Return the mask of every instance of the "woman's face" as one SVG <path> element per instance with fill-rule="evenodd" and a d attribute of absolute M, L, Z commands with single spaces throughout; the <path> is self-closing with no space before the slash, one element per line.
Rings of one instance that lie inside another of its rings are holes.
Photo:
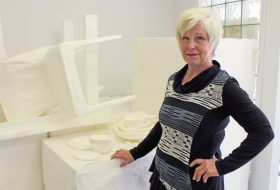
<path fill-rule="evenodd" d="M 190 66 L 199 67 L 207 66 L 212 65 L 212 57 L 213 47 L 209 42 L 208 36 L 207 33 L 203 27 L 200 23 L 198 23 L 190 30 L 183 35 L 179 41 L 179 44 L 182 55 L 184 59 Z"/>

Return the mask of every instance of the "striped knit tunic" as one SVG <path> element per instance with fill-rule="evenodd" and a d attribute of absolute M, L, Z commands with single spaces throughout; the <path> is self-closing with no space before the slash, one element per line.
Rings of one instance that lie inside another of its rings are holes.
<path fill-rule="evenodd" d="M 239 86 L 236 80 L 228 75 L 226 71 L 220 70 L 219 62 L 213 61 L 214 66 L 201 73 L 200 75 L 185 85 L 181 85 L 182 78 L 187 70 L 187 65 L 169 78 L 163 103 L 159 113 L 159 121 L 147 137 L 135 148 L 130 151 L 135 159 L 141 157 L 157 146 L 156 154 L 151 169 L 153 173 L 151 180 L 151 190 L 161 189 L 174 190 L 224 190 L 224 185 L 222 176 L 238 168 L 246 163 L 258 153 L 270 142 L 273 137 L 273 133 L 267 119 L 261 111 L 251 101 L 248 96 Z M 248 135 L 241 145 L 231 153 L 232 154 L 223 159 L 220 150 L 220 146 L 224 138 L 225 133 L 224 130 L 229 121 L 229 116 L 231 116 L 244 128 Z M 195 167 L 191 168 L 188 166 L 192 161 L 198 158 L 209 159 L 214 157 L 217 158 L 216 166 L 220 175 L 219 177 L 210 177 L 206 183 L 193 181 L 192 177 L 194 173 Z"/>

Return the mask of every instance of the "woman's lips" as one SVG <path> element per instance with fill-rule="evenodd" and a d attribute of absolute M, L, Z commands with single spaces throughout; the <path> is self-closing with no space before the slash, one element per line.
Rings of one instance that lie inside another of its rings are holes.
<path fill-rule="evenodd" d="M 186 54 L 187 56 L 192 57 L 200 55 L 198 54 L 193 53 L 189 54 Z"/>

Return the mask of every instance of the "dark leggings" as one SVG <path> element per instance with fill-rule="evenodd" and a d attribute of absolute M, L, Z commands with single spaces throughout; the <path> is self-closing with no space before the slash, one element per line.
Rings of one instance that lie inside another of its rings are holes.
<path fill-rule="evenodd" d="M 156 169 L 154 169 L 153 173 L 150 179 L 150 190 L 166 190 L 166 189 L 162 183 L 159 178 L 159 175 Z"/>

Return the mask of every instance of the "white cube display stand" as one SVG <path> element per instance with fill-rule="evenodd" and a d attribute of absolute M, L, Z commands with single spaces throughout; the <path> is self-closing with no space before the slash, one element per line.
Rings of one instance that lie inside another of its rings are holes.
<path fill-rule="evenodd" d="M 119 166 L 121 161 L 118 159 L 111 160 L 110 157 L 115 150 L 121 148 L 128 149 L 136 145 L 133 143 L 125 141 L 117 137 L 110 129 L 103 126 L 102 128 L 97 128 L 91 131 L 51 138 L 47 138 L 42 141 L 42 153 L 43 175 L 45 190 L 93 190 L 115 190 L 119 189 L 124 190 L 132 190 L 130 189 L 139 190 L 149 189 L 149 180 L 151 173 L 148 171 L 154 155 L 154 151 L 130 164 L 122 168 Z M 111 152 L 102 155 L 94 161 L 82 161 L 75 158 L 75 155 L 82 151 L 80 150 L 74 149 L 69 146 L 69 140 L 78 137 L 84 137 L 86 138 L 93 134 L 103 134 L 106 132 L 114 136 L 114 144 Z"/>

